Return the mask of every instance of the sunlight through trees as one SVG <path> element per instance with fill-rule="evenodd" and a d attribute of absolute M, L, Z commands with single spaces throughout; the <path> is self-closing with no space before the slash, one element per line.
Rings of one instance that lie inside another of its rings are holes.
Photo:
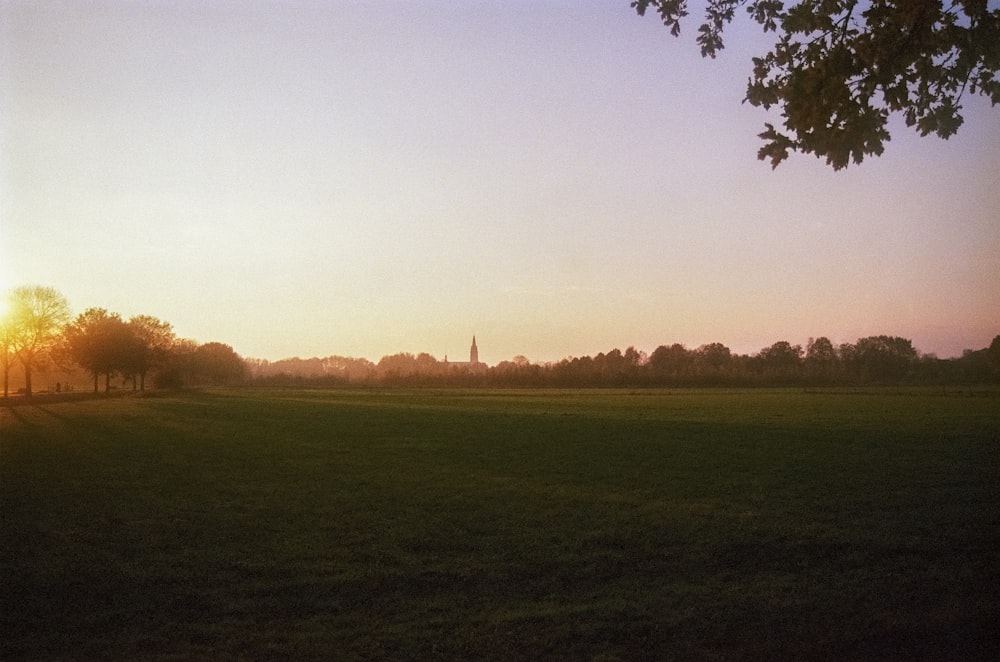
<path fill-rule="evenodd" d="M 274 361 L 241 357 L 230 345 L 215 341 L 202 344 L 176 337 L 170 324 L 150 315 L 137 315 L 126 321 L 118 314 L 99 307 L 88 308 L 71 321 L 67 300 L 53 288 L 26 286 L 7 291 L 5 314 L 0 320 L 0 345 L 4 377 L 4 397 L 8 397 L 12 373 L 25 383 L 17 392 L 30 398 L 35 391 L 31 383 L 34 373 L 49 374 L 49 391 L 72 390 L 82 370 L 96 394 L 100 389 L 99 378 L 104 377 L 103 393 L 123 388 L 144 392 L 149 375 L 156 388 L 176 388 L 195 385 L 234 386 L 238 385 L 330 387 L 348 385 L 487 387 L 602 387 L 821 386 L 982 384 L 1000 382 L 1000 335 L 986 348 L 966 350 L 961 357 L 948 359 L 921 353 L 908 338 L 886 335 L 865 336 L 852 343 L 835 344 L 827 337 L 810 338 L 805 347 L 782 339 L 753 354 L 737 354 L 721 342 L 711 342 L 692 349 L 678 343 L 658 345 L 650 354 L 633 346 L 601 352 L 593 356 L 569 357 L 556 362 L 534 363 L 521 354 L 493 366 L 478 361 L 441 361 L 425 351 L 416 355 L 404 352 L 383 356 L 378 362 L 342 356 L 304 359 L 296 357 Z"/>

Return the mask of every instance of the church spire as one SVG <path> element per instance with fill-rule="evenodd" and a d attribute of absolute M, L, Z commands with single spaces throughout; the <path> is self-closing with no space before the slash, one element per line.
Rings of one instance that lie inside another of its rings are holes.
<path fill-rule="evenodd" d="M 479 363 L 478 352 L 475 335 L 474 334 L 470 351 L 470 363 L 475 364 Z"/>

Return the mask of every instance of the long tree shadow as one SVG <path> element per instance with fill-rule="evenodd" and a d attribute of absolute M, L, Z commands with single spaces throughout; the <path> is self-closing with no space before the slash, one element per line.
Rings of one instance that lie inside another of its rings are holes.
<path fill-rule="evenodd" d="M 100 435 L 114 434 L 117 429 L 115 425 L 100 417 L 82 416 L 75 417 L 66 415 L 65 413 L 58 412 L 48 407 L 40 406 L 36 406 L 35 409 L 54 419 L 58 420 L 68 428 L 74 432 L 83 432 Z"/>
<path fill-rule="evenodd" d="M 67 423 L 77 424 L 80 420 L 71 418 L 62 413 L 58 413 L 46 407 L 38 405 L 34 408 L 51 417 Z"/>
<path fill-rule="evenodd" d="M 19 408 L 13 407 L 6 407 L 12 417 L 16 419 L 21 424 L 27 427 L 37 427 L 36 423 L 28 418 L 21 412 Z"/>

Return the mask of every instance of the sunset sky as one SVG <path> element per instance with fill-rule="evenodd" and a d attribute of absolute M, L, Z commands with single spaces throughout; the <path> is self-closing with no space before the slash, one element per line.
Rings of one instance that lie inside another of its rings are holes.
<path fill-rule="evenodd" d="M 242 356 L 273 359 L 337 354 L 373 359 L 403 351 L 463 360 L 476 333 L 482 360 L 492 364 L 521 354 L 540 362 L 634 346 L 650 353 L 659 344 L 722 342 L 738 353 L 753 353 L 781 339 L 800 344 L 824 334 L 837 343 L 883 333 L 911 338 L 918 349 L 945 357 L 987 346 L 1000 331 L 1000 109 L 967 95 L 964 126 L 953 139 L 922 138 L 898 122 L 884 155 L 837 173 L 812 156 L 794 155 L 776 170 L 755 158 L 763 123 L 778 118 L 742 102 L 753 56 L 771 43 L 741 17 L 718 60 L 701 59 L 694 39 L 698 15 L 675 40 L 654 16 L 639 18 L 626 0 L 353 2 L 293 1 L 34 2 L 0 1 L 0 289 L 31 283 L 52 286 L 68 296 L 74 315 L 89 307 L 164 318 L 180 337 L 231 344 Z"/>

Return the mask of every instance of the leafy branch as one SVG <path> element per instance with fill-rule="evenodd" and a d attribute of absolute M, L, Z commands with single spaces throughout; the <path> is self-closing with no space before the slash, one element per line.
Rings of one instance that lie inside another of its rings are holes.
<path fill-rule="evenodd" d="M 945 6 L 941 0 L 804 0 L 787 4 L 779 0 L 708 0 L 697 38 L 703 57 L 715 57 L 724 47 L 723 32 L 741 7 L 766 32 L 776 32 L 777 40 L 770 52 L 755 58 L 744 101 L 758 107 L 780 109 L 782 127 L 766 123 L 758 158 L 777 166 L 793 151 L 816 154 L 837 171 L 868 156 L 882 154 L 890 135 L 887 128 L 890 117 L 896 112 L 922 136 L 950 137 L 962 126 L 961 102 L 965 92 L 986 96 L 994 106 L 1000 102 L 1000 8 L 991 8 L 989 0 L 954 0 Z M 680 35 L 682 21 L 688 14 L 687 0 L 633 0 L 631 4 L 641 16 L 653 7 L 673 36 Z"/>

